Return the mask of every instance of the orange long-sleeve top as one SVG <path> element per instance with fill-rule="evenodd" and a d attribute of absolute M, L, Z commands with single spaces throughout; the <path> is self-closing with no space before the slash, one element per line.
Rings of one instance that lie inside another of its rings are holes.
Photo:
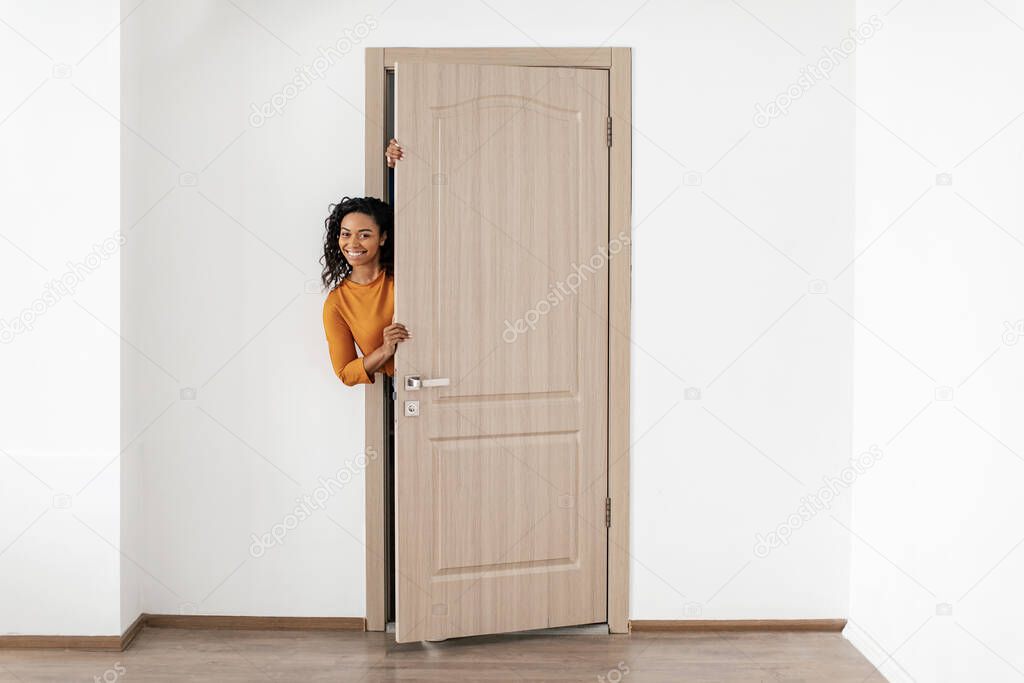
<path fill-rule="evenodd" d="M 327 295 L 323 310 L 323 322 L 334 373 L 348 386 L 374 383 L 374 378 L 366 372 L 362 357 L 383 344 L 383 328 L 393 322 L 394 306 L 394 278 L 382 270 L 376 279 L 369 283 L 361 284 L 345 279 Z M 390 376 L 394 377 L 394 358 L 390 357 L 380 370 Z M 357 357 L 356 344 L 362 354 Z"/>

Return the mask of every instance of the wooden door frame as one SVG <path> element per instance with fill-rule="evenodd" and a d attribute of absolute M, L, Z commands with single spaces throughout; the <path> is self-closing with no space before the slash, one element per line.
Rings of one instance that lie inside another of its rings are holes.
<path fill-rule="evenodd" d="M 424 60 L 498 65 L 569 67 L 605 69 L 609 72 L 609 101 L 613 134 L 609 163 L 609 235 L 625 230 L 631 236 L 631 47 L 567 48 L 373 48 L 365 48 L 365 196 L 384 197 L 387 168 L 385 162 L 385 123 L 386 71 L 397 63 Z M 608 418 L 608 495 L 612 500 L 608 545 L 607 619 L 610 633 L 629 632 L 629 526 L 630 446 L 629 437 L 630 391 L 631 245 L 627 244 L 609 261 Z M 368 458 L 365 471 L 366 629 L 372 631 L 385 631 L 386 614 L 385 479 L 383 458 Z M 365 385 L 365 445 L 367 453 L 384 454 L 383 381 Z"/>

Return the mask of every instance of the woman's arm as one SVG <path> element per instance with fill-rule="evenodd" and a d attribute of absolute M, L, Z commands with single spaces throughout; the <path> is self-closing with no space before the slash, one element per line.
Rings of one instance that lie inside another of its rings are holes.
<path fill-rule="evenodd" d="M 393 356 L 395 352 L 393 348 L 389 350 L 387 345 L 383 345 L 363 357 L 363 362 L 364 368 L 367 374 L 371 375 L 379 370 L 386 364 L 387 360 Z"/>
<path fill-rule="evenodd" d="M 398 343 L 407 339 L 411 339 L 411 335 L 402 323 L 392 323 L 384 328 L 382 335 L 383 339 L 382 345 L 369 354 L 363 357 L 366 372 L 372 374 L 384 366 L 388 359 L 395 355 Z"/>
<path fill-rule="evenodd" d="M 364 359 L 357 356 L 354 340 L 350 329 L 338 310 L 332 305 L 329 296 L 324 305 L 323 319 L 330 357 L 335 375 L 348 386 L 374 383 L 373 374 L 377 368 L 369 369 L 364 365 Z"/>
<path fill-rule="evenodd" d="M 384 328 L 382 345 L 362 357 L 357 357 L 354 339 L 350 329 L 338 310 L 331 305 L 329 296 L 324 305 L 324 326 L 329 348 L 330 355 L 335 374 L 348 386 L 375 383 L 374 376 L 396 352 L 398 342 L 413 338 L 402 323 L 393 323 Z"/>

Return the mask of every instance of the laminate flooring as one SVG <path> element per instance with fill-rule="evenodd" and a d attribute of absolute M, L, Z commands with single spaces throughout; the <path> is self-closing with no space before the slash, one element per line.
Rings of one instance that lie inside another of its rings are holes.
<path fill-rule="evenodd" d="M 439 643 L 396 645 L 393 634 L 376 632 L 211 630 L 145 627 L 125 652 L 96 652 L 65 650 L 0 650 L 0 681 L 103 681 L 107 683 L 190 681 L 560 681 L 591 681 L 615 683 L 668 682 L 683 681 L 725 683 L 758 681 L 781 682 L 878 683 L 885 680 L 840 633 L 775 632 L 741 633 L 734 632 L 599 634 L 569 635 L 540 632 L 455 639 Z"/>

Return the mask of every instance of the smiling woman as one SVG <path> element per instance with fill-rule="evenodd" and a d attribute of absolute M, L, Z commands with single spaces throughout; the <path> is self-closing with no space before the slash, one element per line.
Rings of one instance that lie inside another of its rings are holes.
<path fill-rule="evenodd" d="M 379 371 L 394 377 L 394 356 L 398 343 L 412 337 L 403 324 L 393 322 L 394 302 L 393 246 L 391 241 L 393 229 L 393 215 L 391 206 L 376 198 L 369 197 L 355 198 L 345 197 L 337 204 L 331 206 L 331 213 L 325 221 L 325 232 L 322 283 L 329 292 L 323 306 L 323 320 L 333 372 L 348 386 L 374 383 L 374 374 Z"/>

